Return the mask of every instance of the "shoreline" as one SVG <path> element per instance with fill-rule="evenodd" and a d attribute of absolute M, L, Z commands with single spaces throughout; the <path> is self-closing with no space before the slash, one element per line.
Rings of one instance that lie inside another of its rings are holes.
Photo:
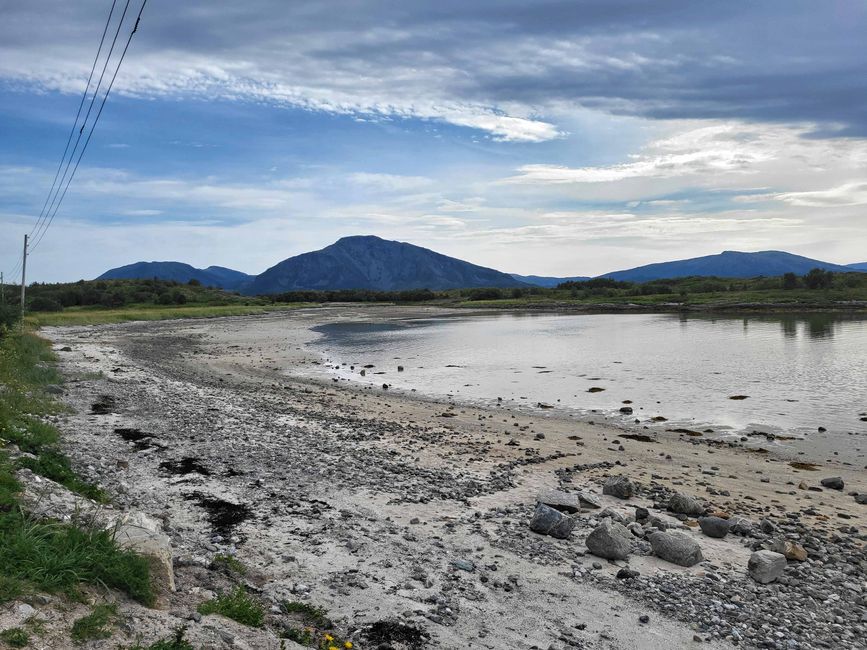
<path fill-rule="evenodd" d="M 832 463 L 816 471 L 800 471 L 779 460 L 727 447 L 675 440 L 639 441 L 607 426 L 441 402 L 281 375 L 282 368 L 306 365 L 315 358 L 304 346 L 312 322 L 380 317 L 385 308 L 336 307 L 265 316 L 45 329 L 61 356 L 61 369 L 72 378 L 65 401 L 77 411 L 59 422 L 74 461 L 127 505 L 162 516 L 179 559 L 231 552 L 263 578 L 259 589 L 265 601 L 302 598 L 325 606 L 347 631 L 391 616 L 431 633 L 434 648 L 684 647 L 697 635 L 709 647 L 725 647 L 724 637 L 748 645 L 766 638 L 753 621 L 776 622 L 767 608 L 802 602 L 811 571 L 823 572 L 837 561 L 822 550 L 810 551 L 815 560 L 792 568 L 792 581 L 758 588 L 744 576 L 750 546 L 764 537 L 707 538 L 658 507 L 666 495 L 681 491 L 706 500 L 717 510 L 752 519 L 771 518 L 779 530 L 821 541 L 824 548 L 836 547 L 830 536 L 843 523 L 859 524 L 865 510 L 846 491 L 866 492 L 864 471 Z M 706 562 L 685 570 L 639 549 L 626 562 L 606 562 L 589 554 L 582 540 L 599 520 L 597 511 L 580 513 L 572 539 L 560 540 L 531 533 L 527 527 L 537 493 L 545 489 L 589 490 L 621 517 L 632 517 L 637 506 L 645 507 L 700 542 Z M 247 505 L 251 515 L 225 535 L 215 535 L 195 494 Z M 627 475 L 639 485 L 639 495 L 626 501 L 600 494 L 603 481 L 615 474 Z M 203 590 L 178 560 L 176 608 L 188 607 Z M 804 649 L 831 633 L 836 614 L 829 610 L 806 632 L 791 632 Z M 145 431 L 154 444 L 139 450 L 110 432 L 119 428 Z M 88 414 L 89 403 L 103 393 L 117 398 L 117 410 L 105 417 Z M 798 490 L 832 474 L 845 479 L 846 492 Z M 207 470 L 175 474 L 160 468 L 186 457 Z M 863 534 L 848 533 L 843 557 L 863 552 Z M 847 610 L 843 615 L 852 634 L 861 633 L 865 624 Z M 642 576 L 625 582 L 615 576 L 627 564 Z M 424 317 L 436 308 L 403 308 Z M 731 603 L 734 609 L 718 611 L 712 601 Z"/>

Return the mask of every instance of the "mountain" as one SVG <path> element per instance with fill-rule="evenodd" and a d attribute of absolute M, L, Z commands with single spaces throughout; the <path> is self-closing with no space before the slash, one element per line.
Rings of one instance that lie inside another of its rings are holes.
<path fill-rule="evenodd" d="M 867 272 L 867 262 L 863 262 L 861 263 L 857 263 L 845 265 L 848 269 L 856 271 L 862 271 Z"/>
<path fill-rule="evenodd" d="M 206 286 L 214 286 L 230 290 L 234 290 L 251 281 L 253 277 L 243 273 L 226 268 L 213 266 L 206 269 L 198 269 L 188 264 L 170 261 L 156 262 L 147 262 L 143 261 L 112 269 L 99 276 L 96 280 L 121 279 L 151 279 L 172 280 L 182 283 L 186 283 L 194 279 Z"/>
<path fill-rule="evenodd" d="M 523 287 L 528 285 L 504 273 L 476 265 L 407 243 L 385 240 L 375 236 L 352 236 L 342 238 L 335 243 L 320 250 L 291 257 L 264 271 L 245 291 L 250 294 L 265 294 L 299 290 L 315 290 L 364 289 L 388 291 L 427 288 L 433 290 L 479 287 Z"/>
<path fill-rule="evenodd" d="M 605 274 L 600 277 L 626 281 L 643 282 L 661 279 L 695 276 L 710 276 L 740 278 L 763 276 L 779 276 L 790 271 L 802 276 L 814 267 L 839 272 L 852 272 L 852 268 L 808 258 L 780 251 L 766 251 L 751 253 L 732 251 L 726 251 L 719 254 L 676 261 L 651 264 L 630 269 Z"/>
<path fill-rule="evenodd" d="M 573 281 L 582 281 L 589 280 L 590 276 L 559 277 L 530 275 L 526 276 L 515 274 L 510 274 L 512 278 L 531 285 L 549 288 L 555 287 L 564 282 Z"/>

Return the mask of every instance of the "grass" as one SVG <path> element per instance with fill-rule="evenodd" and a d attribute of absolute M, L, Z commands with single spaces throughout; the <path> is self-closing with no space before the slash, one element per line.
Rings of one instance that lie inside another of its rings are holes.
<path fill-rule="evenodd" d="M 301 614 L 306 621 L 321 628 L 329 628 L 331 623 L 327 616 L 327 610 L 322 607 L 299 601 L 284 601 L 281 608 L 288 614 Z"/>
<path fill-rule="evenodd" d="M 199 605 L 198 612 L 203 615 L 214 614 L 219 614 L 250 627 L 263 627 L 265 612 L 263 606 L 249 595 L 242 586 L 238 586 L 235 590 L 227 594 L 221 594 L 214 598 Z"/>
<path fill-rule="evenodd" d="M 129 647 L 125 650 L 195 650 L 193 646 L 185 639 L 186 627 L 178 627 L 174 632 L 172 636 L 155 642 L 146 646 L 139 644 Z"/>
<path fill-rule="evenodd" d="M 0 633 L 0 641 L 13 648 L 24 648 L 29 642 L 29 634 L 23 629 L 15 627 L 4 630 Z"/>
<path fill-rule="evenodd" d="M 223 568 L 233 573 L 240 575 L 245 575 L 247 570 L 243 563 L 238 560 L 234 556 L 226 554 L 216 554 L 211 561 L 211 568 L 216 569 Z"/>
<path fill-rule="evenodd" d="M 101 604 L 94 607 L 91 613 L 76 620 L 71 629 L 70 636 L 76 644 L 82 644 L 88 641 L 111 638 L 114 625 L 118 618 L 116 604 Z"/>
<path fill-rule="evenodd" d="M 81 583 L 120 589 L 143 604 L 152 604 L 154 598 L 150 583 L 149 563 L 144 558 L 118 547 L 111 531 L 31 518 L 20 509 L 17 497 L 20 487 L 13 471 L 18 467 L 26 467 L 79 493 L 99 501 L 106 500 L 105 492 L 78 477 L 59 447 L 59 431 L 39 418 L 60 411 L 43 388 L 60 380 L 53 366 L 53 357 L 47 342 L 27 332 L 6 332 L 0 339 L 0 438 L 19 447 L 34 457 L 21 457 L 15 464 L 0 448 L 0 602 L 7 602 L 38 589 L 79 597 Z"/>
<path fill-rule="evenodd" d="M 277 311 L 284 311 L 315 305 L 311 303 L 293 303 L 291 304 L 259 305 L 216 305 L 152 306 L 133 306 L 114 309 L 100 308 L 67 308 L 61 312 L 37 312 L 29 314 L 25 317 L 25 322 L 34 327 L 74 325 L 91 325 L 119 323 L 133 321 L 144 321 L 232 316 L 254 315 Z"/>
<path fill-rule="evenodd" d="M 314 640 L 314 634 L 312 630 L 307 628 L 287 627 L 281 633 L 281 637 L 295 642 L 304 646 L 309 646 L 313 644 Z"/>

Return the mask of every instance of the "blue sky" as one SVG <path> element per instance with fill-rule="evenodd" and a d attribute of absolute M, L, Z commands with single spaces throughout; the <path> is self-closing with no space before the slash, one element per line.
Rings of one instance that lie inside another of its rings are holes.
<path fill-rule="evenodd" d="M 289 2 L 255 0 L 239 3 L 150 1 L 79 172 L 51 228 L 31 257 L 29 279 L 47 281 L 92 278 L 108 268 L 140 260 L 181 260 L 201 267 L 216 263 L 255 274 L 289 256 L 327 245 L 344 234 L 371 234 L 407 241 L 509 272 L 561 275 L 589 274 L 726 250 L 782 249 L 844 264 L 867 259 L 867 44 L 867 6 L 861 1 L 716 3 L 638 0 L 423 2 Z M 79 103 L 111 1 L 4 1 L 0 34 L 0 266 L 8 275 L 16 265 L 22 237 L 36 223 Z"/>

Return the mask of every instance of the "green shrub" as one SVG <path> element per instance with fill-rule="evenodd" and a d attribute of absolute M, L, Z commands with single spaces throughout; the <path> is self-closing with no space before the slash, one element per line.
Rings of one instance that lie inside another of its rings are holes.
<path fill-rule="evenodd" d="M 199 605 L 198 612 L 204 615 L 213 614 L 219 614 L 251 627 L 261 627 L 264 622 L 264 609 L 262 605 L 247 594 L 243 586 L 238 586 L 234 591 L 228 594 L 220 594 L 215 598 Z"/>
<path fill-rule="evenodd" d="M 139 644 L 127 648 L 127 650 L 195 650 L 193 646 L 185 639 L 186 627 L 177 627 L 172 636 L 155 642 L 147 646 Z"/>
<path fill-rule="evenodd" d="M 118 617 L 115 604 L 101 604 L 94 607 L 91 613 L 76 620 L 73 624 L 70 635 L 73 641 L 78 644 L 92 640 L 109 638 L 112 634 L 112 628 Z"/>
<path fill-rule="evenodd" d="M 0 632 L 0 640 L 12 648 L 24 648 L 29 642 L 29 635 L 22 628 L 10 628 Z"/>

